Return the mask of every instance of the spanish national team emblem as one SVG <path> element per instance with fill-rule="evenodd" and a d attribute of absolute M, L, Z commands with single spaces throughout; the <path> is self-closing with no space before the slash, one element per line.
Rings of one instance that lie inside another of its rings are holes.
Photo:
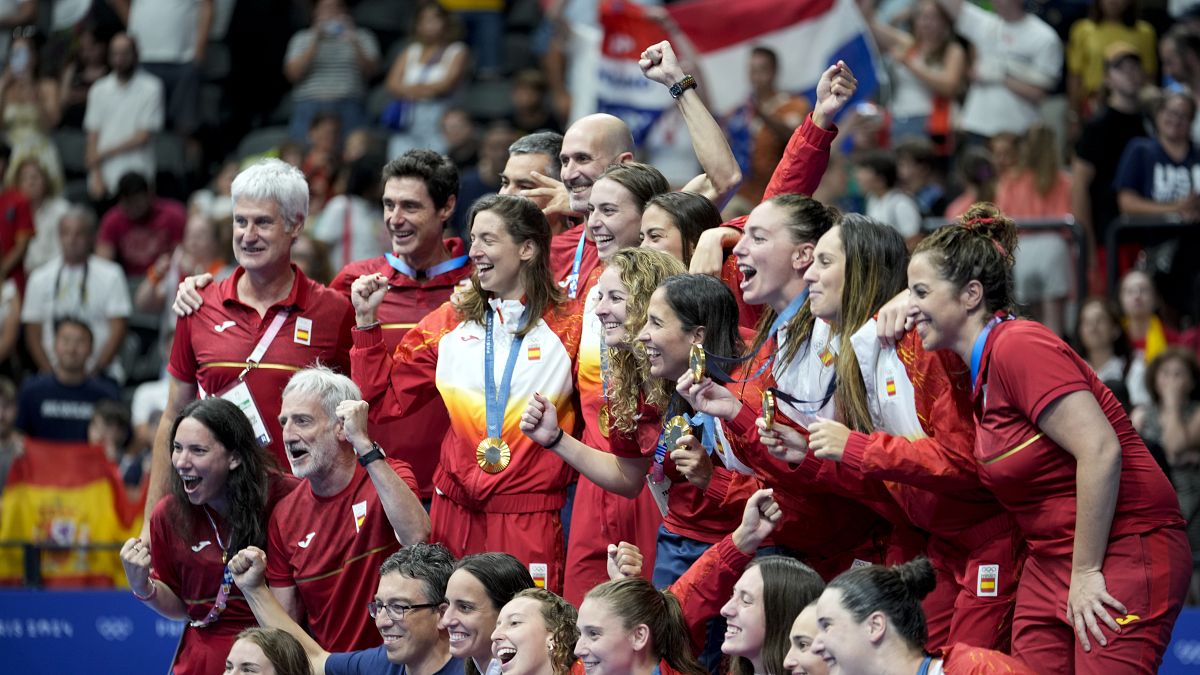
<path fill-rule="evenodd" d="M 540 346 L 536 345 L 530 345 L 527 349 L 527 361 L 539 361 L 541 357 L 541 351 Z"/>
<path fill-rule="evenodd" d="M 823 365 L 827 367 L 833 363 L 834 359 L 834 353 L 828 345 L 819 353 L 819 357 Z"/>
<path fill-rule="evenodd" d="M 312 320 L 305 317 L 297 317 L 294 332 L 294 343 L 310 346 L 311 344 Z"/>
<path fill-rule="evenodd" d="M 529 563 L 529 569 L 530 575 L 536 587 L 543 588 L 547 587 L 548 569 L 547 563 Z"/>
<path fill-rule="evenodd" d="M 352 507 L 352 512 L 356 529 L 356 533 L 360 531 L 364 523 L 367 512 L 367 501 L 361 501 L 363 502 L 354 503 Z"/>
<path fill-rule="evenodd" d="M 999 565 L 980 565 L 978 570 L 977 597 L 998 597 Z"/>
<path fill-rule="evenodd" d="M 889 397 L 893 397 L 897 394 L 897 390 L 894 376 L 888 375 L 885 382 L 886 392 Z"/>

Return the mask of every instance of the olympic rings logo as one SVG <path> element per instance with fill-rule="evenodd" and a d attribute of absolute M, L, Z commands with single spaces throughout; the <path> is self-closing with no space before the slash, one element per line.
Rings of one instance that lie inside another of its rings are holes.
<path fill-rule="evenodd" d="M 98 633 L 107 641 L 123 641 L 129 638 L 134 632 L 134 623 L 129 617 L 101 616 L 95 620 L 95 626 Z"/>

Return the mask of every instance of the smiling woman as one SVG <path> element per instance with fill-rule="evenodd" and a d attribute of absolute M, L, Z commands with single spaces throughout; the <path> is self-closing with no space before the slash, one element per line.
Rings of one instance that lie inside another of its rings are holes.
<path fill-rule="evenodd" d="M 492 639 L 492 652 L 504 675 L 567 675 L 573 672 L 581 673 L 582 665 L 574 655 L 574 648 L 579 635 L 576 609 L 562 598 L 544 589 L 535 588 L 521 591 L 501 610 Z"/>
<path fill-rule="evenodd" d="M 446 587 L 447 607 L 438 626 L 449 633 L 450 655 L 464 660 L 465 675 L 499 675 L 501 662 L 493 657 L 493 637 L 500 611 L 517 593 L 534 587 L 533 579 L 519 560 L 509 554 L 491 552 L 470 555 L 460 560 Z"/>
<path fill-rule="evenodd" d="M 133 594 L 167 618 L 189 620 L 172 668 L 178 675 L 219 672 L 239 631 L 256 623 L 244 599 L 232 595 L 232 576 L 226 564 L 234 554 L 250 545 L 265 548 L 267 523 L 275 504 L 295 487 L 297 480 L 280 475 L 271 457 L 257 443 L 248 419 L 236 405 L 218 397 L 198 400 L 185 407 L 171 430 L 171 492 L 154 507 L 150 524 L 153 548 L 139 539 L 129 539 L 120 553 Z"/>

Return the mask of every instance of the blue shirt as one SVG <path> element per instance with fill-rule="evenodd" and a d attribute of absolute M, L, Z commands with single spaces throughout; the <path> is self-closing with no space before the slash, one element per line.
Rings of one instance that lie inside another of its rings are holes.
<path fill-rule="evenodd" d="M 89 378 L 79 385 L 69 386 L 61 384 L 52 373 L 28 378 L 22 386 L 18 396 L 18 412 L 17 427 L 28 436 L 37 439 L 68 442 L 87 442 L 89 426 L 95 403 L 104 399 L 121 400 L 120 392 L 114 384 L 107 380 L 99 378 Z"/>
<path fill-rule="evenodd" d="M 408 675 L 405 664 L 394 664 L 387 659 L 386 647 L 381 645 L 374 648 L 354 652 L 330 654 L 325 665 L 325 675 Z M 451 656 L 447 663 L 433 675 L 463 675 L 463 660 Z"/>
<path fill-rule="evenodd" d="M 1144 198 L 1160 203 L 1174 203 L 1200 192 L 1200 152 L 1192 146 L 1182 162 L 1177 162 L 1167 154 L 1156 138 L 1137 138 L 1129 141 L 1121 158 L 1113 184 L 1115 191 L 1132 190 Z"/>

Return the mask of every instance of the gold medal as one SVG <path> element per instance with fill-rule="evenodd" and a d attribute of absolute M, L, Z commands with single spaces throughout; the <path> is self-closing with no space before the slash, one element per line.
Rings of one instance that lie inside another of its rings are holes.
<path fill-rule="evenodd" d="M 500 473 L 507 468 L 511 460 L 511 449 L 505 441 L 499 438 L 489 437 L 481 441 L 476 448 L 476 460 L 481 469 L 490 474 Z"/>
<path fill-rule="evenodd" d="M 762 391 L 762 417 L 764 420 L 766 429 L 772 429 L 775 421 L 776 409 L 776 397 L 770 389 Z"/>
<path fill-rule="evenodd" d="M 602 403 L 598 416 L 598 425 L 601 435 L 606 438 L 609 437 L 610 429 L 610 415 L 608 407 L 606 403 Z"/>
<path fill-rule="evenodd" d="M 689 368 L 692 374 L 694 382 L 698 384 L 705 377 L 705 352 L 702 344 L 693 343 L 690 350 L 689 359 Z"/>
<path fill-rule="evenodd" d="M 682 436 L 690 434 L 692 430 L 691 426 L 687 418 L 682 415 L 677 415 L 669 419 L 664 426 L 661 443 L 666 448 L 668 452 L 679 444 L 679 440 Z"/>

